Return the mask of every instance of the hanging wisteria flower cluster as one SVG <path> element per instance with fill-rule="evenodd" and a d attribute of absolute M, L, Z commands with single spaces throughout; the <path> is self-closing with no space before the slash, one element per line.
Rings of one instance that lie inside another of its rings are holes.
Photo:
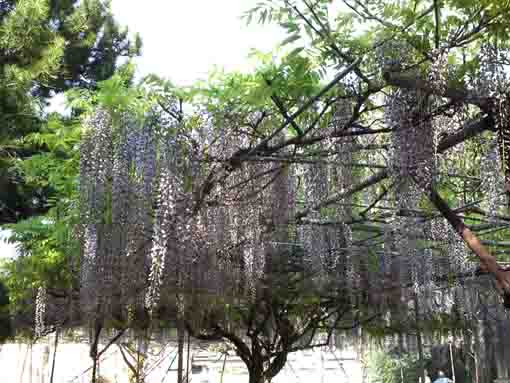
<path fill-rule="evenodd" d="M 267 117 L 268 112 L 248 112 L 241 123 L 234 112 L 219 115 L 200 109 L 189 124 L 183 119 L 165 120 L 157 107 L 140 117 L 125 112 L 119 116 L 99 107 L 89 118 L 81 152 L 80 188 L 82 209 L 81 238 L 81 308 L 86 317 L 135 321 L 147 313 L 153 317 L 177 311 L 180 315 L 188 309 L 195 309 L 213 296 L 225 300 L 256 299 L 274 274 L 289 267 L 305 274 L 315 286 L 335 282 L 352 302 L 377 302 L 391 305 L 392 317 L 409 301 L 410 291 L 426 301 L 431 301 L 430 290 L 439 286 L 451 273 L 465 271 L 467 250 L 446 221 L 428 213 L 423 207 L 427 202 L 425 191 L 442 180 L 446 171 L 455 174 L 459 152 L 452 150 L 440 160 L 437 148 L 442 134 L 452 135 L 466 116 L 452 117 L 436 112 L 442 102 L 425 91 L 402 89 L 392 91 L 384 98 L 384 107 L 374 107 L 386 136 L 376 136 L 361 122 L 352 125 L 356 100 L 354 86 L 342 84 L 337 91 L 327 124 L 310 125 L 310 134 L 305 137 L 295 136 L 300 129 L 284 130 L 265 126 L 258 131 L 255 126 Z M 438 87 L 436 94 L 444 92 L 447 85 L 447 51 L 439 50 L 431 69 L 430 78 Z M 386 172 L 386 182 L 353 191 L 359 174 L 374 174 L 378 168 Z M 392 51 L 389 60 L 393 68 L 401 67 L 405 51 Z M 488 190 L 497 183 L 490 181 L 482 187 L 495 202 L 494 191 Z M 496 216 L 496 203 L 488 208 L 491 218 Z M 494 149 L 489 153 L 486 162 L 494 162 Z M 379 233 L 379 238 L 371 237 L 362 230 Z M 270 124 L 282 122 L 272 114 Z M 384 60 L 388 47 L 384 47 L 381 54 Z M 324 104 L 316 101 L 315 112 Z M 392 293 L 382 293 L 389 285 Z"/>
<path fill-rule="evenodd" d="M 37 291 L 35 310 L 35 336 L 38 337 L 43 335 L 46 328 L 45 324 L 45 320 L 47 301 L 46 287 L 40 286 Z"/>
<path fill-rule="evenodd" d="M 431 53 L 432 59 L 433 59 L 428 77 L 430 84 L 435 87 L 440 94 L 444 93 L 447 87 L 448 79 L 448 51 L 443 48 L 436 48 Z"/>
<path fill-rule="evenodd" d="M 150 112 L 142 121 L 127 113 L 114 118 L 99 108 L 86 122 L 87 130 L 82 144 L 81 159 L 82 235 L 81 288 L 82 312 L 91 318 L 134 320 L 145 310 L 155 315 L 159 308 L 171 304 L 176 292 L 195 290 L 218 294 L 253 293 L 258 279 L 262 278 L 271 263 L 269 254 L 289 246 L 288 227 L 293 203 L 290 169 L 278 165 L 255 162 L 241 166 L 238 177 L 214 185 L 209 191 L 209 199 L 220 202 L 206 209 L 199 206 L 207 179 L 207 171 L 221 168 L 226 154 L 233 153 L 242 138 L 226 141 L 226 136 L 214 129 L 204 135 L 188 135 L 177 122 L 168 123 L 159 119 L 156 112 Z M 197 155 L 205 151 L 213 163 L 201 161 Z M 273 184 L 271 188 L 260 189 L 260 182 Z M 210 140 L 212 135 L 218 135 L 219 139 Z"/>
<path fill-rule="evenodd" d="M 482 180 L 481 189 L 485 198 L 483 205 L 486 209 L 488 214 L 488 218 L 494 220 L 500 206 L 504 205 L 502 190 L 504 190 L 504 185 L 503 178 L 500 171 L 503 167 L 500 160 L 498 141 L 496 137 L 492 136 L 488 141 L 488 149 L 485 151 L 481 160 L 480 174 L 483 175 Z"/>
<path fill-rule="evenodd" d="M 413 91 L 397 91 L 387 99 L 386 118 L 388 124 L 393 127 L 391 147 L 392 155 L 389 160 L 394 190 L 395 203 L 399 213 L 395 212 L 390 224 L 392 238 L 388 240 L 394 243 L 392 247 L 389 243 L 387 247 L 389 253 L 394 255 L 395 249 L 401 258 L 396 261 L 402 266 L 399 272 L 401 281 L 403 285 L 411 283 L 417 288 L 424 283 L 420 280 L 423 257 L 423 251 L 417 250 L 417 241 L 426 228 L 419 217 L 415 217 L 412 212 L 418 208 L 418 204 L 423 195 L 422 187 L 431 183 L 435 176 L 435 165 L 433 149 L 433 139 L 434 135 L 433 126 L 430 121 L 423 118 L 429 111 L 427 96 Z M 385 262 L 390 264 L 393 262 L 391 256 Z"/>
<path fill-rule="evenodd" d="M 497 134 L 501 167 L 504 174 L 505 186 L 510 202 L 510 98 L 509 94 L 510 88 L 510 83 L 505 69 L 501 64 L 501 57 L 497 48 L 490 44 L 484 44 L 480 51 L 480 65 L 478 81 L 477 85 L 480 91 L 490 99 L 488 112 L 493 119 Z"/>

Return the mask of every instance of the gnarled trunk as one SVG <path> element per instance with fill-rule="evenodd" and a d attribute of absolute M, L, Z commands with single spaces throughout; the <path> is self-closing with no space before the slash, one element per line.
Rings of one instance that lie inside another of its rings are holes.
<path fill-rule="evenodd" d="M 282 370 L 286 363 L 288 352 L 281 352 L 272 360 L 267 369 L 264 369 L 264 364 L 262 355 L 255 355 L 251 357 L 252 362 L 250 366 L 248 366 L 249 378 L 249 383 L 265 383 L 269 382 Z"/>
<path fill-rule="evenodd" d="M 252 367 L 254 368 L 249 369 L 249 383 L 265 383 L 264 373 L 263 372 L 263 368 L 256 367 Z"/>

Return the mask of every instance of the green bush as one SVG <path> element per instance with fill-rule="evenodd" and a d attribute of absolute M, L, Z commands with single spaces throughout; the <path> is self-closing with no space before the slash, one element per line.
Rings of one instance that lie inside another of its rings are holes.
<path fill-rule="evenodd" d="M 368 363 L 368 375 L 370 383 L 395 383 L 418 382 L 419 380 L 421 369 L 425 362 L 421 363 L 417 358 L 407 355 L 397 356 L 394 354 L 382 351 L 370 353 Z"/>

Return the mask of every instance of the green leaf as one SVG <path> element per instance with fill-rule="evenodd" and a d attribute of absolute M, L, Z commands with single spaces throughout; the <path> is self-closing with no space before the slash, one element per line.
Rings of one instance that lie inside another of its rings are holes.
<path fill-rule="evenodd" d="M 292 43 L 296 41 L 301 38 L 300 34 L 293 34 L 284 40 L 281 44 L 283 46 Z"/>
<path fill-rule="evenodd" d="M 306 48 L 302 47 L 300 47 L 293 49 L 289 54 L 289 56 L 297 56 Z"/>

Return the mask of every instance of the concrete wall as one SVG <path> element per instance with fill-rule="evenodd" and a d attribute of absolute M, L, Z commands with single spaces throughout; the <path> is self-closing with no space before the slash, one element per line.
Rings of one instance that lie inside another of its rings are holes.
<path fill-rule="evenodd" d="M 361 383 L 362 370 L 361 365 L 353 352 L 334 352 L 325 349 L 293 353 L 290 357 L 286 367 L 275 379 L 275 383 L 299 382 L 334 383 Z M 0 383 L 49 383 L 53 354 L 53 338 L 49 337 L 32 346 L 25 344 L 7 344 L 0 347 Z M 88 344 L 62 343 L 58 347 L 54 383 L 90 383 L 91 362 Z M 173 383 L 177 381 L 176 364 L 176 343 L 171 343 L 164 346 L 150 346 L 150 353 L 154 355 L 147 361 L 147 374 L 146 383 Z M 190 383 L 219 383 L 223 366 L 224 358 L 221 354 L 204 350 L 197 345 L 193 345 L 190 353 L 194 371 L 190 376 Z M 128 383 L 128 369 L 117 346 L 112 346 L 104 355 L 100 362 L 99 373 L 111 382 Z M 227 357 L 223 379 L 223 383 L 248 383 L 248 376 L 243 363 L 238 357 L 232 355 Z"/>

